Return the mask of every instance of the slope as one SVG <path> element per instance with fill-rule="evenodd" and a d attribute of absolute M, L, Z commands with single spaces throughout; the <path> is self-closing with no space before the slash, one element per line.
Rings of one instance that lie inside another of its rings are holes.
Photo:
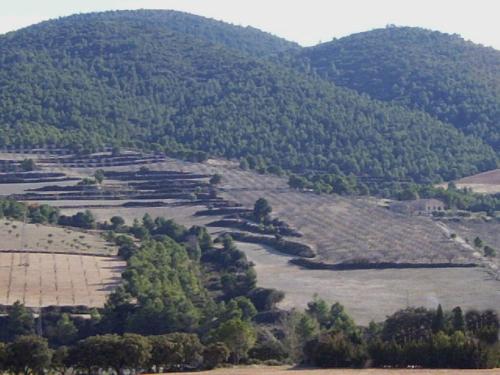
<path fill-rule="evenodd" d="M 500 152 L 500 51 L 468 42 L 457 35 L 450 35 L 418 28 L 404 27 L 389 27 L 353 35 L 299 51 L 299 66 L 313 70 L 322 77 L 332 81 L 339 85 L 351 88 L 381 100 L 396 102 L 414 109 L 423 110 L 442 121 L 450 123 L 467 134 L 473 134 L 481 138 Z"/>
<path fill-rule="evenodd" d="M 496 163 L 494 152 L 477 138 L 467 137 L 449 125 L 438 121 L 423 112 L 410 111 L 400 106 L 380 102 L 320 80 L 184 33 L 174 32 L 162 22 L 151 22 L 151 13 L 118 12 L 78 16 L 47 22 L 0 37 L 0 140 L 3 146 L 16 145 L 69 144 L 76 148 L 96 149 L 106 144 L 126 145 L 169 151 L 191 149 L 231 158 L 254 157 L 259 164 L 297 171 L 312 170 L 393 179 L 408 178 L 420 182 L 455 178 L 494 167 Z"/>

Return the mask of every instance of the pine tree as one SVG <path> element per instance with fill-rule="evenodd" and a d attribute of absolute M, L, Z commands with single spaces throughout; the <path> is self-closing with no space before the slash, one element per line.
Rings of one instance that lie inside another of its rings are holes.
<path fill-rule="evenodd" d="M 441 304 L 439 304 L 433 319 L 432 324 L 432 329 L 433 333 L 436 333 L 443 330 L 444 328 L 444 316 Z"/>
<path fill-rule="evenodd" d="M 465 322 L 462 310 L 459 306 L 456 306 L 452 311 L 453 316 L 452 319 L 452 326 L 454 331 L 464 331 L 465 329 Z"/>

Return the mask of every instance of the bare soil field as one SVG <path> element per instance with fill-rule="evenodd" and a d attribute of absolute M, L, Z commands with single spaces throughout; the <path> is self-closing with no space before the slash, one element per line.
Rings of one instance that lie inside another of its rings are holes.
<path fill-rule="evenodd" d="M 465 187 L 470 188 L 474 191 L 480 193 L 486 193 L 491 194 L 500 192 L 500 169 L 498 169 L 489 171 L 466 177 L 455 181 L 456 185 L 460 188 L 464 188 Z"/>
<path fill-rule="evenodd" d="M 368 324 L 370 320 L 381 321 L 397 310 L 409 306 L 424 306 L 435 309 L 440 302 L 446 310 L 459 305 L 466 310 L 474 308 L 489 308 L 500 311 L 500 283 L 491 276 L 486 270 L 481 268 L 463 269 L 404 269 L 339 271 L 302 269 L 287 262 L 291 257 L 274 252 L 270 249 L 254 244 L 238 243 L 238 248 L 244 251 L 249 259 L 255 264 L 258 286 L 280 289 L 285 292 L 285 298 L 280 306 L 284 308 L 304 308 L 316 293 L 330 303 L 340 301 L 358 324 Z"/>
<path fill-rule="evenodd" d="M 449 375 L 453 374 L 468 375 L 478 374 L 481 375 L 495 375 L 500 374 L 500 369 L 480 370 L 462 370 L 450 369 L 440 370 L 418 369 L 355 369 L 305 369 L 283 366 L 272 367 L 258 366 L 249 366 L 247 367 L 239 367 L 216 369 L 216 370 L 191 373 L 182 372 L 185 374 L 198 374 L 221 375 L 276 375 L 285 374 L 308 375 L 395 375 Z"/>
<path fill-rule="evenodd" d="M 115 255 L 117 250 L 116 247 L 107 242 L 99 233 L 85 231 L 81 231 L 59 227 L 36 224 L 25 224 L 19 221 L 0 219 L 0 237 L 2 240 L 0 246 L 0 252 L 7 250 L 28 251 L 32 250 L 59 253 L 75 253 L 105 255 Z"/>
<path fill-rule="evenodd" d="M 116 257 L 102 257 L 78 255 L 18 252 L 0 252 L 0 266 L 2 270 L 0 274 L 0 304 L 9 305 L 19 301 L 30 307 L 59 306 L 75 306 L 102 307 L 108 294 L 121 282 L 121 273 L 125 266 L 125 262 Z"/>

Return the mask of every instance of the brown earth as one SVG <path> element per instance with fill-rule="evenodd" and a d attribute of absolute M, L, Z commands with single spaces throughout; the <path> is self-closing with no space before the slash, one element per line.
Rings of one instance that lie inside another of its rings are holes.
<path fill-rule="evenodd" d="M 466 187 L 470 188 L 474 191 L 480 193 L 484 193 L 491 194 L 500 192 L 500 169 L 499 169 L 489 171 L 466 177 L 455 181 L 457 187 L 462 188 Z"/>
<path fill-rule="evenodd" d="M 59 306 L 74 306 L 103 307 L 108 294 L 121 282 L 121 273 L 124 269 L 126 263 L 117 257 L 103 257 L 78 255 L 17 252 L 13 253 L 0 252 L 0 266 L 2 270 L 0 274 L 0 305 L 9 305 L 19 301 L 30 307 Z"/>
<path fill-rule="evenodd" d="M 468 375 L 478 374 L 481 375 L 495 375 L 500 374 L 500 369 L 480 370 L 463 370 L 449 369 L 441 370 L 419 369 L 364 369 L 360 370 L 356 369 L 299 369 L 286 366 L 269 367 L 261 366 L 252 366 L 248 367 L 239 367 L 218 369 L 210 371 L 206 371 L 189 373 L 184 372 L 183 374 L 189 374 L 230 375 L 276 375 L 285 374 L 308 375 L 395 375 L 449 375 L 453 374 Z"/>

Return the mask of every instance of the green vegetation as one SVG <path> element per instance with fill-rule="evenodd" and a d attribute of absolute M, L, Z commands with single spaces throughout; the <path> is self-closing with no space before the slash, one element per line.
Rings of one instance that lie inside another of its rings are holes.
<path fill-rule="evenodd" d="M 488 48 L 468 42 L 457 35 L 451 35 L 418 28 L 404 27 L 389 27 L 353 35 L 299 51 L 299 66 L 339 85 L 347 87 L 369 95 L 374 98 L 400 104 L 410 108 L 422 110 L 468 134 L 472 134 L 480 138 L 500 153 L 500 134 L 498 130 L 498 119 L 500 115 L 500 52 L 492 48 Z"/>
<path fill-rule="evenodd" d="M 0 138 L 3 146 L 68 145 L 77 152 L 101 149 L 106 144 L 113 146 L 133 146 L 201 160 L 209 154 L 246 160 L 242 164 L 261 172 L 280 173 L 285 170 L 301 174 L 313 171 L 334 181 L 322 181 L 337 190 L 337 185 L 352 179 L 386 182 L 413 181 L 420 183 L 449 180 L 496 167 L 496 154 L 478 138 L 464 136 L 461 131 L 422 112 L 411 111 L 401 106 L 379 102 L 311 76 L 261 58 L 259 53 L 250 54 L 237 51 L 221 42 L 224 38 L 207 37 L 210 23 L 200 32 L 187 32 L 196 17 L 187 17 L 184 26 L 180 20 L 168 28 L 172 19 L 177 19 L 175 13 L 141 11 L 82 15 L 46 22 L 0 37 L 0 85 L 5 88 L 0 95 Z M 234 32 L 232 46 L 244 39 Z M 360 193 L 367 189 L 359 187 L 353 191 Z M 226 26 L 231 34 L 235 27 Z"/>
<path fill-rule="evenodd" d="M 31 159 L 24 159 L 20 164 L 21 169 L 26 172 L 34 171 L 36 168 L 36 163 Z"/>

